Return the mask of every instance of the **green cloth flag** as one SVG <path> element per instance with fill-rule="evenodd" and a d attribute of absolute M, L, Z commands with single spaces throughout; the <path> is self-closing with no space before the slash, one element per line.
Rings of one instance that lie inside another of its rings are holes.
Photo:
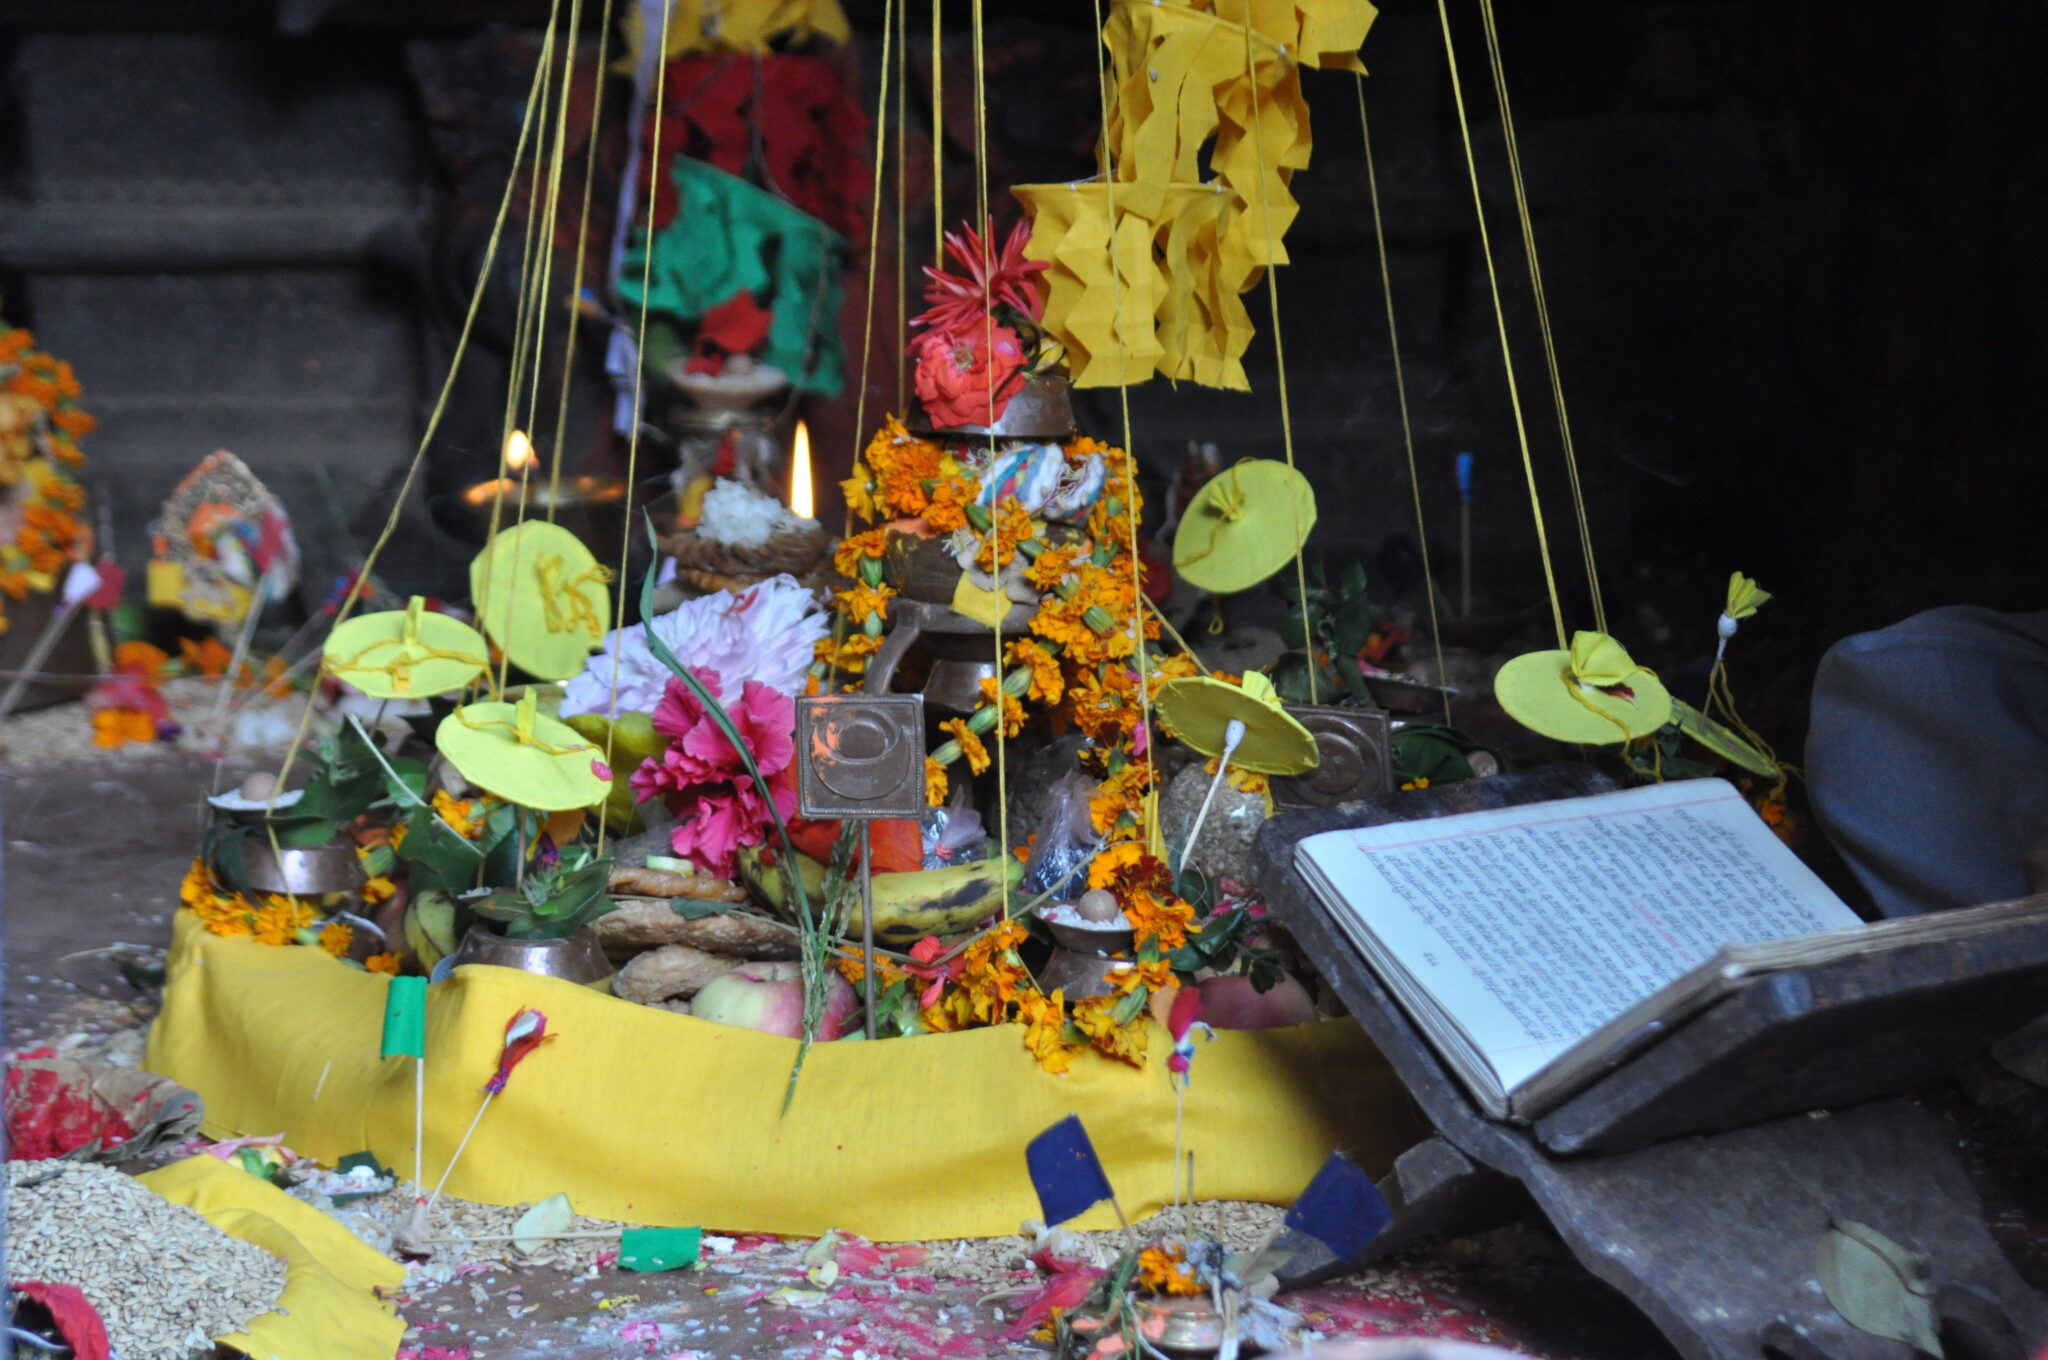
<path fill-rule="evenodd" d="M 699 1256 L 702 1232 L 700 1227 L 681 1228 L 627 1228 L 622 1233 L 618 1263 L 621 1268 L 642 1273 L 672 1270 L 695 1264 Z"/>
<path fill-rule="evenodd" d="M 428 982 L 424 977 L 392 976 L 388 985 L 380 1056 L 406 1055 L 423 1061 L 425 1042 L 425 1007 Z"/>
<path fill-rule="evenodd" d="M 837 331 L 848 243 L 828 227 L 781 198 L 704 162 L 676 155 L 671 173 L 678 193 L 678 210 L 670 223 L 653 234 L 653 261 L 646 265 L 647 231 L 638 227 L 623 258 L 618 289 L 623 302 L 639 307 L 643 269 L 649 270 L 646 304 L 650 312 L 692 332 L 705 315 L 743 290 L 773 313 L 761 361 L 779 368 L 800 392 L 823 397 L 837 396 L 843 388 L 842 355 Z"/>

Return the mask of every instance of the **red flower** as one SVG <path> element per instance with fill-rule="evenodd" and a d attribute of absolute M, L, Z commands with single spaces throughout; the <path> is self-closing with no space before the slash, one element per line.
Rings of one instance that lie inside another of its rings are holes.
<path fill-rule="evenodd" d="M 667 751 L 643 763 L 629 778 L 640 800 L 660 795 L 679 819 L 669 836 L 672 848 L 720 876 L 731 876 L 737 849 L 763 843 L 774 817 L 736 749 L 692 689 L 672 677 L 652 719 L 657 732 L 671 739 Z M 768 786 L 775 813 L 786 819 L 795 813 L 793 701 L 771 687 L 749 679 L 736 702 L 723 705 L 726 715 Z M 693 668 L 693 674 L 715 700 L 723 698 L 721 677 L 714 671 Z"/>
<path fill-rule="evenodd" d="M 1023 386 L 1024 357 L 1018 336 L 1007 327 L 996 326 L 985 336 L 979 329 L 950 334 L 939 330 L 929 331 L 911 346 L 917 360 L 913 386 L 930 421 L 940 428 L 991 424 L 1000 419 L 1011 397 Z M 992 349 L 984 353 L 984 340 L 993 340 Z"/>
<path fill-rule="evenodd" d="M 931 328 L 930 334 L 949 335 L 981 330 L 998 305 L 1008 305 L 1030 321 L 1041 320 L 1043 303 L 1032 276 L 1048 268 L 1048 262 L 1024 260 L 1023 251 L 1030 234 L 1028 225 L 1021 222 L 1010 233 L 999 254 L 988 251 L 995 235 L 990 222 L 986 239 L 967 226 L 960 235 L 946 234 L 947 253 L 968 272 L 965 278 L 928 266 L 923 267 L 928 280 L 924 294 L 930 309 L 910 323 Z"/>

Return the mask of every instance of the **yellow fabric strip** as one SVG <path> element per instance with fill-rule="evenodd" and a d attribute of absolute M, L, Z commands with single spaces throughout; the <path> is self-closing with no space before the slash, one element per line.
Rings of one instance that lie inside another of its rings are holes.
<path fill-rule="evenodd" d="M 1501 118 L 1503 135 L 1542 344 L 1565 457 L 1576 522 L 1597 631 L 1608 632 L 1593 542 L 1567 407 L 1521 164 L 1492 0 L 1481 0 L 1491 71 Z"/>
<path fill-rule="evenodd" d="M 139 1176 L 139 1182 L 173 1203 L 190 1207 L 225 1234 L 251 1243 L 286 1261 L 286 1282 L 277 1311 L 256 1318 L 245 1331 L 216 1339 L 256 1360 L 293 1360 L 314 1355 L 326 1360 L 391 1360 L 407 1326 L 372 1290 L 397 1288 L 405 1279 L 404 1269 L 354 1236 L 336 1220 L 243 1170 L 240 1166 L 202 1154 Z"/>
<path fill-rule="evenodd" d="M 1084 1053 L 1064 1078 L 1042 1072 L 1011 1025 L 943 1035 L 813 1046 L 787 1117 L 780 1112 L 796 1042 L 639 1006 L 558 979 L 475 965 L 430 989 L 427 1011 L 425 1170 L 438 1178 L 499 1058 L 505 1023 L 522 1006 L 541 1009 L 554 1036 L 521 1065 L 483 1120 L 448 1184 L 451 1195 L 506 1206 L 565 1192 L 579 1213 L 636 1223 L 808 1235 L 839 1227 L 880 1241 L 1007 1235 L 1040 1212 L 1021 1158 L 1026 1141 L 1069 1113 L 1081 1114 L 1127 1213 L 1140 1218 L 1173 1200 L 1174 1097 L 1165 1032 L 1152 1033 L 1143 1069 Z M 310 949 L 212 937 L 183 911 L 175 922 L 169 986 L 147 1050 L 147 1066 L 202 1093 L 210 1136 L 283 1132 L 293 1149 L 327 1162 L 368 1148 L 389 1165 L 412 1165 L 413 1073 L 409 1060 L 378 1058 L 386 982 Z M 1374 1175 L 1425 1131 L 1398 1081 L 1352 1020 L 1275 1030 L 1224 1032 L 1200 1047 L 1186 1096 L 1186 1144 L 1200 1155 L 1206 1199 L 1290 1203 L 1333 1149 L 1347 1149 Z M 1115 1226 L 1106 1205 L 1076 1221 L 1085 1230 Z"/>
<path fill-rule="evenodd" d="M 1388 254 L 1365 99 L 1365 76 L 1360 73 L 1355 79 L 1362 140 L 1367 170 L 1378 263 L 1380 269 L 1403 440 L 1424 575 L 1432 642 L 1434 648 L 1446 726 L 1452 723 L 1450 697 L 1445 675 L 1436 593 L 1419 481 L 1404 370 L 1398 336 Z"/>
<path fill-rule="evenodd" d="M 1437 0 L 1451 83 L 1493 305 L 1506 379 L 1559 650 L 1569 648 L 1523 410 L 1521 405 L 1494 256 L 1492 252 L 1467 111 L 1446 0 Z"/>

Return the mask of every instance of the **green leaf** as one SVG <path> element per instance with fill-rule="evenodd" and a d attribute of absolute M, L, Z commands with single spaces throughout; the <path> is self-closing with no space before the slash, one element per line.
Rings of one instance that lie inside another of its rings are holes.
<path fill-rule="evenodd" d="M 1473 747 L 1471 741 L 1456 729 L 1434 724 L 1409 725 L 1394 733 L 1392 739 L 1396 783 L 1407 783 L 1426 778 L 1431 784 L 1463 781 L 1472 777 L 1472 769 L 1464 753 Z"/>
<path fill-rule="evenodd" d="M 730 909 L 731 904 L 679 897 L 670 899 L 670 907 L 677 915 L 686 920 L 697 920 L 723 914 Z"/>
<path fill-rule="evenodd" d="M 1678 731 L 1730 763 L 1765 778 L 1777 779 L 1780 771 L 1762 752 L 1735 731 L 1675 697 L 1671 701 L 1673 721 Z"/>
<path fill-rule="evenodd" d="M 1821 1239 L 1814 1271 L 1829 1302 L 1846 1321 L 1865 1333 L 1906 1343 L 1932 1356 L 1943 1356 L 1933 1304 L 1932 1262 L 1866 1225 L 1837 1218 Z"/>

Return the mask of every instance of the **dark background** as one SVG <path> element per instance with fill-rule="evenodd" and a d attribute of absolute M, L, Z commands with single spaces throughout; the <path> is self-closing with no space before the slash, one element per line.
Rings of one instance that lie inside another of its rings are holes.
<path fill-rule="evenodd" d="M 1833 639 L 1942 602 L 2048 608 L 2036 528 L 2044 193 L 2037 110 L 2048 14 L 2019 3 L 1504 3 L 1499 17 L 1523 160 L 1612 629 L 1644 658 L 1681 672 L 1704 656 L 1728 571 L 1749 571 L 1778 596 L 1738 645 L 1752 700 L 1796 727 L 1814 660 Z M 473 278 L 475 221 L 494 205 L 544 5 L 457 0 L 224 3 L 0 0 L 0 309 L 76 366 L 103 429 L 86 446 L 123 558 L 140 559 L 147 518 L 180 474 L 215 446 L 236 449 L 285 497 L 309 546 L 316 589 L 373 535 L 445 371 L 452 307 Z M 1363 51 L 1425 506 L 1438 570 L 1455 573 L 1454 453 L 1476 452 L 1478 591 L 1489 612 L 1519 611 L 1540 643 L 1548 617 L 1435 6 L 1389 0 Z M 1351 77 L 1307 77 L 1317 143 L 1279 286 L 1297 456 L 1322 496 L 1316 553 L 1365 559 L 1381 598 L 1414 600 L 1413 523 Z M 1087 173 L 1096 119 L 1090 5 L 989 4 L 991 182 L 1000 185 Z M 1453 20 L 1524 405 L 1571 626 L 1591 625 L 1476 8 L 1457 0 Z M 1282 452 L 1266 298 L 1254 293 L 1251 395 L 1152 384 L 1132 394 L 1134 441 L 1148 469 L 1169 476 L 1191 438 L 1218 441 L 1226 459 Z M 498 396 L 488 335 L 436 450 L 430 497 L 491 465 Z M 929 242 L 928 6 L 912 9 L 908 241 Z M 469 552 L 414 505 L 388 567 L 399 587 L 452 585 Z M 948 6 L 947 131 L 964 132 L 971 103 L 965 3 Z M 594 372 L 579 379 L 578 456 L 604 463 L 604 388 Z M 853 449 L 851 397 L 813 415 L 826 479 Z M 871 105 L 881 6 L 860 0 L 851 68 Z M 883 301 L 868 419 L 894 399 L 893 307 Z M 973 162 L 956 143 L 947 156 L 948 217 L 971 209 Z M 1119 420 L 1111 393 L 1084 402 L 1084 423 L 1112 437 Z M 893 220 L 885 222 L 880 277 L 893 290 Z"/>

